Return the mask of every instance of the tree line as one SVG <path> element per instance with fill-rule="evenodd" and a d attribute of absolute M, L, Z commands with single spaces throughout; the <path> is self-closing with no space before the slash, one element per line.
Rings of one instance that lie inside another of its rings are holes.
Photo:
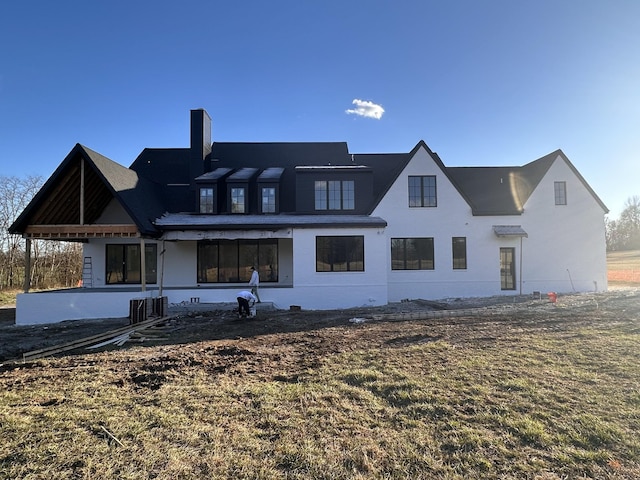
<path fill-rule="evenodd" d="M 25 253 L 27 242 L 19 235 L 9 234 L 8 229 L 43 185 L 42 176 L 28 176 L 24 178 L 0 176 L 0 289 L 20 289 L 24 287 L 26 258 Z M 77 242 L 65 242 L 41 240 L 31 240 L 31 251 L 30 274 L 31 279 L 30 288 L 37 289 L 47 289 L 76 286 L 81 279 L 82 273 L 82 244 Z"/>
<path fill-rule="evenodd" d="M 624 208 L 617 220 L 606 219 L 606 237 L 607 251 L 614 251 L 633 250 L 640 249 L 640 196 L 631 196 L 625 203 Z"/>

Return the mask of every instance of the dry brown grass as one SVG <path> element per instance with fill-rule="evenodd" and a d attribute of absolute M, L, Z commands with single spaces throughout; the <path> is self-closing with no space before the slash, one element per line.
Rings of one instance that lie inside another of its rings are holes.
<path fill-rule="evenodd" d="M 621 284 L 640 285 L 640 250 L 635 250 L 631 251 L 611 252 L 607 253 L 608 281 L 614 284 Z"/>
<path fill-rule="evenodd" d="M 569 300 L 479 317 L 351 324 L 347 320 L 333 327 L 260 336 L 76 355 L 0 369 L 0 478 L 123 479 L 155 478 L 336 479 L 562 479 L 567 478 L 640 479 L 640 296 L 629 293 L 618 299 L 594 294 L 570 307 Z"/>

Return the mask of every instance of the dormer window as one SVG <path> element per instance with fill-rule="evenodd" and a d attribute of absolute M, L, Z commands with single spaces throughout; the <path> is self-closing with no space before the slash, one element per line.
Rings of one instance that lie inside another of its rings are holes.
<path fill-rule="evenodd" d="M 231 213 L 237 213 L 241 214 L 246 212 L 246 188 L 242 187 L 233 187 L 230 192 L 231 198 Z"/>
<path fill-rule="evenodd" d="M 261 192 L 261 213 L 276 213 L 276 187 L 262 187 Z"/>
<path fill-rule="evenodd" d="M 257 178 L 258 192 L 258 199 L 259 203 L 258 208 L 259 212 L 263 214 L 274 214 L 279 213 L 280 207 L 280 186 L 281 178 L 284 172 L 284 168 L 280 167 L 271 167 L 264 170 Z"/>
<path fill-rule="evenodd" d="M 228 213 L 233 214 L 244 214 L 255 213 L 257 200 L 255 181 L 258 169 L 246 167 L 236 170 L 226 178 L 227 198 Z"/>
<path fill-rule="evenodd" d="M 218 168 L 213 171 L 204 174 L 196 178 L 195 181 L 198 187 L 196 191 L 197 197 L 196 211 L 202 214 L 218 214 L 225 204 L 224 191 L 225 193 L 224 179 L 231 173 L 231 169 L 227 168 Z"/>
<path fill-rule="evenodd" d="M 212 187 L 201 187 L 199 197 L 199 213 L 210 214 L 214 213 L 214 195 L 215 189 Z"/>

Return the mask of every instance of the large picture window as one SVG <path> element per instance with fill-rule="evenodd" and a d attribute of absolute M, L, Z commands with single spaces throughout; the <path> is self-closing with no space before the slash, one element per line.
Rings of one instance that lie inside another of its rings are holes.
<path fill-rule="evenodd" d="M 391 238 L 391 252 L 392 270 L 434 270 L 434 243 L 433 238 Z"/>
<path fill-rule="evenodd" d="M 437 199 L 436 176 L 408 176 L 409 202 L 409 207 L 437 207 Z"/>
<path fill-rule="evenodd" d="M 314 185 L 315 201 L 315 210 L 353 210 L 355 207 L 355 182 L 351 180 L 338 180 L 326 181 L 316 181 Z"/>
<path fill-rule="evenodd" d="M 260 282 L 278 282 L 278 242 L 274 239 L 266 240 L 230 240 L 202 241 L 198 242 L 197 277 L 198 283 L 246 283 L 250 281 L 252 265 L 256 267 L 260 276 Z"/>
<path fill-rule="evenodd" d="M 106 284 L 141 284 L 141 269 L 140 244 L 106 244 Z M 149 284 L 157 283 L 157 244 L 145 245 L 145 269 L 146 271 L 145 282 Z"/>
<path fill-rule="evenodd" d="M 364 236 L 318 236 L 316 239 L 316 272 L 322 272 L 364 271 Z"/>
<path fill-rule="evenodd" d="M 452 237 L 452 249 L 453 265 L 453 269 L 466 269 L 467 267 L 466 237 Z"/>

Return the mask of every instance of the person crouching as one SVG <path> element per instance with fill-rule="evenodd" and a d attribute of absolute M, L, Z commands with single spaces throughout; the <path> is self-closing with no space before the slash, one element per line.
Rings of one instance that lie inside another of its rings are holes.
<path fill-rule="evenodd" d="M 257 299 L 251 292 L 247 291 L 240 291 L 237 295 L 238 309 L 238 313 L 239 317 L 243 317 L 243 312 L 248 317 L 252 316 L 251 315 L 250 307 L 254 305 Z"/>

